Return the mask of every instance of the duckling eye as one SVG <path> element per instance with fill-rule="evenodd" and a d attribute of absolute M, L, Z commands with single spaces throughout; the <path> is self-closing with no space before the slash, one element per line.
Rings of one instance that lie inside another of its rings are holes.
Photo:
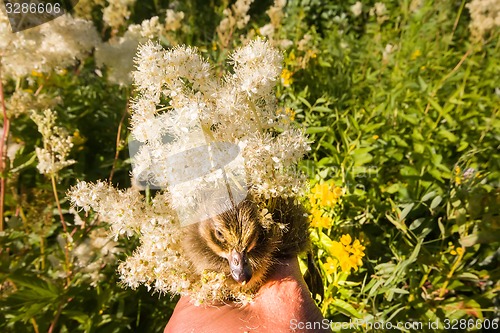
<path fill-rule="evenodd" d="M 214 233 L 215 236 L 219 241 L 224 242 L 225 240 L 223 235 L 221 231 L 217 229 L 216 229 Z"/>

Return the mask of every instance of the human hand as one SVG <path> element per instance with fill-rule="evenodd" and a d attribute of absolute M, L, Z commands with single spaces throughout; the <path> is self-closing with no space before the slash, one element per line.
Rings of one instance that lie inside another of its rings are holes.
<path fill-rule="evenodd" d="M 221 332 L 226 333 L 247 332 L 258 333 L 270 332 L 274 333 L 295 332 L 332 332 L 324 327 L 323 322 L 324 318 L 312 298 L 300 271 L 297 258 L 289 258 L 277 264 L 274 272 L 270 274 L 266 282 L 259 290 L 251 303 L 241 306 L 231 303 L 222 305 L 202 306 L 194 306 L 187 297 L 181 297 L 163 333 L 183 333 L 187 332 L 204 333 L 216 333 Z M 307 321 L 319 329 L 311 330 L 300 330 L 298 323 L 305 325 Z"/>

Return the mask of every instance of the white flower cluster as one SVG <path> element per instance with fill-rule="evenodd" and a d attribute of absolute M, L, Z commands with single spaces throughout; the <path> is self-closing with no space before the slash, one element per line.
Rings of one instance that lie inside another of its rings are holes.
<path fill-rule="evenodd" d="M 167 10 L 166 20 L 165 25 L 161 24 L 159 18 L 156 16 L 144 21 L 140 24 L 136 24 L 130 25 L 125 33 L 121 36 L 114 36 L 108 41 L 99 45 L 96 49 L 95 56 L 97 66 L 101 67 L 105 66 L 107 68 L 108 80 L 113 83 L 121 85 L 129 85 L 133 82 L 131 74 L 134 69 L 134 57 L 140 44 L 152 39 L 157 39 L 161 36 L 166 37 L 164 33 L 174 31 L 180 28 L 184 13 Z"/>
<path fill-rule="evenodd" d="M 471 18 L 471 21 L 469 25 L 473 40 L 482 40 L 488 33 L 496 28 L 500 27 L 500 1 L 496 0 L 474 0 L 469 3 L 465 5 L 469 10 Z"/>
<path fill-rule="evenodd" d="M 173 172 L 170 157 L 211 142 L 227 142 L 238 146 L 242 153 L 244 167 L 251 194 L 258 197 L 294 196 L 300 193 L 302 186 L 301 179 L 293 167 L 308 149 L 308 145 L 302 133 L 292 129 L 290 123 L 277 115 L 273 89 L 280 74 L 282 58 L 278 51 L 262 40 L 257 40 L 235 51 L 230 57 L 234 72 L 225 76 L 224 80 L 219 82 L 210 71 L 210 65 L 191 47 L 178 47 L 166 52 L 158 45 L 149 43 L 139 48 L 137 68 L 134 77 L 140 96 L 133 102 L 132 134 L 142 145 L 135 159 L 134 172 L 135 176 L 148 174 L 147 180 L 155 179 L 153 183 L 163 187 L 172 182 L 170 178 Z M 203 193 L 215 184 L 207 179 L 199 184 L 185 183 L 184 188 L 180 183 L 175 192 L 171 187 L 174 208 L 185 207 L 194 193 Z M 203 165 L 206 154 L 190 154 L 190 165 Z M 165 112 L 157 111 L 165 98 L 170 100 Z M 282 133 L 273 135 L 267 132 L 273 128 L 279 128 Z M 174 197 L 179 196 L 180 207 Z M 213 177 L 223 177 L 214 172 Z"/>
<path fill-rule="evenodd" d="M 423 4 L 423 0 L 412 0 L 410 3 L 409 9 L 411 13 L 417 13 L 415 12 L 419 11 Z"/>
<path fill-rule="evenodd" d="M 81 182 L 68 193 L 74 206 L 95 210 L 102 219 L 110 223 L 113 236 L 139 234 L 141 246 L 120 267 L 121 278 L 126 285 L 135 288 L 142 284 L 161 293 L 168 292 L 189 295 L 196 304 L 224 299 L 229 291 L 224 287 L 226 277 L 220 272 L 207 272 L 200 277 L 190 272 L 189 261 L 183 252 L 181 226 L 184 212 L 195 211 L 197 203 L 211 196 L 217 184 L 225 184 L 232 188 L 240 187 L 263 203 L 270 197 L 287 197 L 300 195 L 306 183 L 295 167 L 309 147 L 303 132 L 293 128 L 289 120 L 282 115 L 277 114 L 273 89 L 281 70 L 281 55 L 265 41 L 256 40 L 232 53 L 233 72 L 220 80 L 212 73 L 210 66 L 194 48 L 181 46 L 165 51 L 159 45 L 149 42 L 139 48 L 134 79 L 139 94 L 132 104 L 132 136 L 141 144 L 134 158 L 133 175 L 145 175 L 170 189 L 158 192 L 148 204 L 136 186 L 123 192 L 101 182 L 94 184 Z M 232 295 L 241 301 L 247 300 L 248 295 Z"/>
<path fill-rule="evenodd" d="M 182 20 L 183 20 L 185 15 L 182 11 L 178 12 L 175 12 L 175 11 L 171 9 L 167 9 L 166 14 L 165 27 L 167 31 L 175 31 L 180 29 L 181 28 Z"/>
<path fill-rule="evenodd" d="M 67 158 L 73 145 L 72 141 L 72 137 L 68 135 L 67 131 L 63 128 L 55 126 L 57 116 L 55 112 L 47 108 L 41 115 L 33 111 L 31 117 L 38 127 L 38 131 L 42 134 L 43 140 L 43 148 L 36 147 L 36 154 L 39 161 L 37 168 L 41 174 L 52 175 L 56 175 L 59 171 L 65 167 L 75 163 L 75 160 L 67 160 Z"/>
<path fill-rule="evenodd" d="M 135 4 L 136 0 L 107 0 L 108 4 L 103 10 L 103 21 L 111 28 L 116 30 L 123 26 L 129 18 L 131 13 L 129 9 L 131 7 Z"/>
<path fill-rule="evenodd" d="M 387 9 L 385 4 L 381 2 L 376 2 L 369 12 L 370 16 L 376 16 L 378 24 L 381 24 L 390 18 L 386 15 L 387 13 Z"/>
<path fill-rule="evenodd" d="M 85 19 L 89 20 L 92 19 L 92 11 L 93 11 L 95 7 L 104 7 L 104 6 L 106 2 L 105 0 L 79 0 L 77 4 L 74 8 L 75 16 Z"/>
<path fill-rule="evenodd" d="M 280 28 L 282 19 L 284 15 L 283 9 L 286 5 L 286 0 L 275 0 L 274 3 L 266 12 L 270 19 L 270 23 L 267 24 L 259 28 L 259 33 L 264 36 L 272 40 L 276 30 Z"/>
<path fill-rule="evenodd" d="M 247 140 L 247 145 L 243 153 L 246 164 L 246 173 L 250 183 L 253 184 L 252 191 L 266 199 L 273 197 L 280 197 L 299 196 L 302 194 L 303 186 L 306 180 L 305 175 L 300 174 L 296 168 L 296 163 L 309 148 L 309 144 L 303 135 L 298 130 L 288 130 L 275 138 L 268 134 L 255 136 Z"/>
<path fill-rule="evenodd" d="M 250 7 L 254 0 L 238 0 L 229 8 L 224 9 L 223 13 L 224 17 L 219 24 L 217 31 L 220 41 L 222 41 L 223 45 L 228 45 L 230 39 L 235 29 L 242 29 L 246 26 L 249 21 L 250 17 L 248 14 Z"/>
<path fill-rule="evenodd" d="M 58 96 L 54 98 L 46 94 L 41 93 L 36 96 L 30 91 L 28 91 L 18 88 L 12 94 L 6 101 L 6 107 L 9 118 L 15 118 L 23 114 L 27 114 L 34 110 L 41 110 L 54 107 L 62 101 Z"/>
<path fill-rule="evenodd" d="M 357 1 L 354 5 L 350 6 L 350 9 L 354 16 L 357 17 L 361 15 L 362 13 L 362 3 L 359 1 Z"/>
<path fill-rule="evenodd" d="M 161 293 L 169 292 L 173 294 L 190 295 L 196 304 L 213 301 L 224 297 L 223 284 L 225 280 L 224 274 L 209 272 L 201 279 L 195 278 L 190 270 L 188 259 L 184 255 L 182 250 L 180 226 L 176 221 L 175 214 L 169 205 L 168 193 L 157 194 L 153 199 L 151 204 L 145 204 L 145 199 L 136 188 L 120 191 L 103 182 L 92 184 L 80 182 L 68 193 L 73 205 L 81 207 L 86 211 L 93 210 L 99 214 L 102 219 L 111 222 L 111 236 L 118 238 L 119 236 L 136 234 L 140 235 L 141 244 L 131 256 L 118 267 L 123 283 L 134 289 L 142 285 Z"/>
<path fill-rule="evenodd" d="M 16 78 L 28 75 L 33 71 L 40 72 L 48 72 L 54 69 L 64 68 L 73 64 L 78 60 L 84 58 L 87 53 L 99 43 L 100 39 L 92 22 L 81 19 L 75 19 L 67 13 L 49 22 L 34 28 L 15 33 L 11 32 L 9 22 L 3 11 L 0 10 L 0 64 L 2 68 L 2 76 Z"/>
<path fill-rule="evenodd" d="M 108 234 L 102 227 L 94 230 L 84 239 L 84 241 L 76 246 L 71 253 L 77 271 L 83 273 L 85 278 L 90 279 L 90 285 L 95 287 L 101 281 L 107 277 L 100 271 L 107 265 L 113 264 L 116 260 L 116 255 L 122 251 L 117 245 L 117 243 L 109 239 Z"/>

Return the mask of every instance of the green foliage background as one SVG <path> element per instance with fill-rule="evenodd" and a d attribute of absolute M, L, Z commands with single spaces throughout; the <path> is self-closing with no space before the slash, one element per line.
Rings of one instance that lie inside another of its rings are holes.
<path fill-rule="evenodd" d="M 343 188 L 344 194 L 333 209 L 330 227 L 312 229 L 314 249 L 323 276 L 326 294 L 319 304 L 326 318 L 336 321 L 360 319 L 367 321 L 440 321 L 439 331 L 446 331 L 445 319 L 468 321 L 462 331 L 481 331 L 478 326 L 470 326 L 470 321 L 499 319 L 499 222 L 500 68 L 498 27 L 481 41 L 472 42 L 468 26 L 471 19 L 463 1 L 423 1 L 417 11 L 411 11 L 411 1 L 385 1 L 388 16 L 381 23 L 369 12 L 375 1 L 363 1 L 363 13 L 357 17 L 349 10 L 354 1 L 295 0 L 288 3 L 280 27 L 275 32 L 275 40 L 289 39 L 293 44 L 284 51 L 285 67 L 291 74 L 291 81 L 282 80 L 277 92 L 280 105 L 293 110 L 297 126 L 304 127 L 312 142 L 312 150 L 301 166 L 313 183 L 329 181 Z M 41 141 L 35 125 L 27 115 L 12 120 L 10 142 L 24 142 L 13 163 L 14 167 L 1 175 L 8 181 L 5 199 L 5 230 L 0 233 L 0 331 L 5 332 L 44 332 L 53 324 L 56 332 L 162 332 L 177 299 L 152 295 L 144 288 L 134 291 L 119 287 L 115 264 L 101 267 L 106 278 L 94 288 L 83 273 L 73 274 L 69 283 L 63 276 L 64 238 L 49 179 L 37 173 L 34 149 Z M 108 179 L 113 172 L 112 182 L 120 187 L 130 186 L 127 138 L 127 101 L 134 93 L 132 87 L 113 86 L 97 74 L 93 55 L 64 73 L 32 77 L 47 95 L 59 96 L 63 102 L 56 107 L 60 124 L 79 137 L 71 157 L 78 162 L 60 172 L 56 189 L 61 199 L 76 180 Z M 190 0 L 176 3 L 177 9 L 185 12 L 184 26 L 176 35 L 178 42 L 199 47 L 203 55 L 222 67 L 229 51 L 241 44 L 239 37 L 257 29 L 270 21 L 265 12 L 273 2 L 259 1 L 251 7 L 249 24 L 244 29 L 235 31 L 228 45 L 221 45 L 215 30 L 229 1 Z M 333 284 L 325 264 L 331 242 L 339 239 L 343 233 L 361 240 L 366 249 L 362 267 Z M 137 1 L 129 21 L 137 23 L 154 15 L 163 16 L 172 1 Z M 88 224 L 87 228 L 74 227 L 67 200 L 61 202 L 75 245 L 83 242 L 97 225 Z M 100 8 L 96 6 L 92 17 L 105 40 L 111 34 L 103 26 Z M 121 258 L 133 250 L 136 240 L 130 239 L 119 243 L 125 250 Z M 8 82 L 3 91 L 8 96 L 23 82 Z M 306 34 L 311 37 L 306 50 L 298 46 Z M 360 325 L 357 331 L 376 331 Z"/>

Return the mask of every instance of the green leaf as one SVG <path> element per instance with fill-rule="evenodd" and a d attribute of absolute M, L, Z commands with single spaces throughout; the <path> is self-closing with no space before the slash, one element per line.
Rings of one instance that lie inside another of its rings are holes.
<path fill-rule="evenodd" d="M 418 80 L 421 90 L 422 91 L 426 91 L 428 86 L 420 75 L 418 76 Z"/>
<path fill-rule="evenodd" d="M 475 233 L 462 237 L 459 241 L 462 246 L 467 247 L 471 247 L 476 244 L 487 244 L 497 242 L 500 237 L 500 232 L 496 230 L 492 230 L 491 232 L 479 232 Z"/>
<path fill-rule="evenodd" d="M 364 153 L 358 154 L 354 153 L 353 155 L 354 165 L 357 166 L 361 166 L 370 162 L 373 160 L 373 156 L 369 153 Z"/>
<path fill-rule="evenodd" d="M 435 179 L 441 181 L 439 182 L 443 182 L 443 178 L 441 176 L 441 172 L 440 172 L 435 168 L 430 168 L 429 170 L 428 168 L 428 173 L 434 177 Z"/>
<path fill-rule="evenodd" d="M 312 108 L 311 104 L 304 98 L 300 96 L 298 96 L 298 100 L 300 101 L 304 104 L 310 109 Z"/>
<path fill-rule="evenodd" d="M 409 294 L 409 291 L 404 289 L 398 288 L 391 288 L 390 291 L 394 293 L 401 294 Z"/>
<path fill-rule="evenodd" d="M 410 224 L 409 229 L 410 230 L 414 230 L 418 228 L 425 220 L 424 218 L 419 218 L 417 219 L 416 219 Z"/>
<path fill-rule="evenodd" d="M 321 127 L 308 127 L 306 130 L 306 134 L 324 133 L 325 132 L 329 130 L 329 127 L 327 126 L 323 126 Z"/>
<path fill-rule="evenodd" d="M 400 169 L 400 174 L 403 176 L 419 176 L 419 173 L 414 167 L 406 165 Z"/>
<path fill-rule="evenodd" d="M 375 267 L 375 271 L 376 271 L 378 275 L 382 275 L 382 276 L 390 274 L 395 270 L 396 266 L 396 264 L 392 263 L 383 263 L 376 266 Z"/>
<path fill-rule="evenodd" d="M 19 157 L 14 160 L 13 167 L 9 172 L 12 173 L 16 173 L 31 166 L 35 163 L 37 157 L 35 152 L 33 151 L 32 153 L 25 155 Z"/>
<path fill-rule="evenodd" d="M 360 313 L 350 304 L 342 300 L 338 299 L 334 299 L 330 304 L 338 311 L 349 317 L 361 318 L 362 317 Z"/>
<path fill-rule="evenodd" d="M 411 203 L 403 206 L 404 208 L 400 215 L 399 216 L 399 220 L 402 221 L 406 218 L 406 217 L 411 211 L 414 206 L 414 203 Z"/>
<path fill-rule="evenodd" d="M 323 60 L 321 59 L 323 58 L 319 57 L 318 62 L 321 67 L 326 67 L 328 68 L 333 66 L 330 63 Z"/>
<path fill-rule="evenodd" d="M 458 141 L 458 138 L 451 132 L 445 129 L 441 128 L 438 132 L 438 136 L 444 139 L 446 139 L 451 142 L 454 143 Z"/>
<path fill-rule="evenodd" d="M 427 193 L 422 197 L 421 201 L 424 202 L 432 198 L 436 195 L 436 191 L 432 191 Z"/>
<path fill-rule="evenodd" d="M 327 107 L 323 106 L 315 106 L 311 108 L 311 111 L 322 112 L 332 112 L 333 110 Z"/>
<path fill-rule="evenodd" d="M 396 184 L 392 184 L 384 189 L 382 190 L 385 192 L 392 194 L 398 192 L 400 188 L 400 184 L 398 183 L 394 183 Z"/>
<path fill-rule="evenodd" d="M 80 311 L 69 310 L 65 310 L 61 313 L 68 317 L 76 321 L 82 325 L 86 325 L 88 326 L 90 319 L 89 315 L 85 313 Z"/>
<path fill-rule="evenodd" d="M 430 205 L 430 209 L 435 209 L 442 201 L 442 197 L 438 195 L 438 196 L 435 197 L 432 201 Z"/>

